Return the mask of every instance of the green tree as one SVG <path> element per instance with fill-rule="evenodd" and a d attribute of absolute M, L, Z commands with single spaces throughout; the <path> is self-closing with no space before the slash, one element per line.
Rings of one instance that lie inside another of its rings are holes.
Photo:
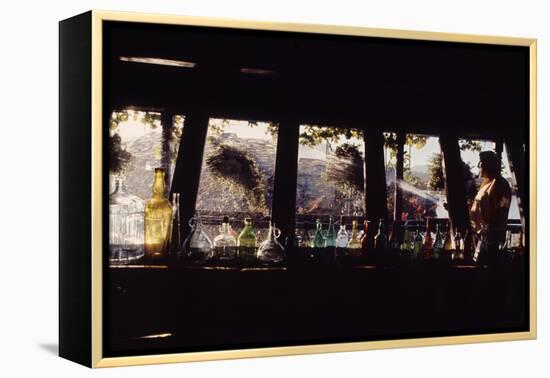
<path fill-rule="evenodd" d="M 429 164 L 429 175 L 430 175 L 428 183 L 428 189 L 435 191 L 441 191 L 445 189 L 445 180 L 443 168 L 443 157 L 441 153 L 434 153 L 431 158 Z"/>
<path fill-rule="evenodd" d="M 299 136 L 299 143 L 303 145 L 313 147 L 318 145 L 325 141 L 333 143 L 339 142 L 341 136 L 348 140 L 355 138 L 362 140 L 363 138 L 363 132 L 357 129 L 341 128 L 312 125 L 305 125 Z"/>
<path fill-rule="evenodd" d="M 246 151 L 243 151 L 231 146 L 220 144 L 212 154 L 206 159 L 206 163 L 215 177 L 223 182 L 224 186 L 236 193 L 245 196 L 249 202 L 252 208 L 260 212 L 265 210 L 266 206 L 266 194 L 265 178 L 255 163 L 254 159 L 249 156 Z"/>
<path fill-rule="evenodd" d="M 326 172 L 327 180 L 335 184 L 336 187 L 345 191 L 349 188 L 357 192 L 362 192 L 364 184 L 364 164 L 363 155 L 360 151 L 357 145 L 349 143 L 345 143 L 335 148 L 335 156 L 339 159 L 333 160 L 329 159 Z"/>

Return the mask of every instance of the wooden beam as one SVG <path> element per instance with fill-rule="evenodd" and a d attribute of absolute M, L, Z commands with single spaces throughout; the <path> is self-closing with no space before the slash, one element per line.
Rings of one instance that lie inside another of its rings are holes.
<path fill-rule="evenodd" d="M 171 163 L 170 144 L 170 140 L 172 132 L 173 126 L 173 119 L 175 114 L 172 111 L 166 110 L 161 113 L 162 140 L 161 165 L 165 171 L 165 184 L 168 192 L 170 192 L 171 172 Z"/>
<path fill-rule="evenodd" d="M 180 193 L 181 219 L 182 231 L 181 229 L 182 241 L 186 238 L 189 233 L 188 223 L 190 219 L 194 215 L 198 189 L 199 185 L 205 144 L 208 127 L 209 117 L 205 112 L 198 110 L 190 113 L 186 114 L 182 136 L 174 171 L 174 175 L 172 183 L 171 193 Z"/>
<path fill-rule="evenodd" d="M 505 138 L 506 147 L 512 178 L 513 185 L 512 189 L 517 198 L 519 208 L 522 227 L 525 235 L 526 227 L 526 222 L 525 211 L 528 207 L 528 198 L 526 197 L 527 189 L 527 178 L 525 169 L 526 165 L 527 155 L 524 149 L 523 142 L 521 138 L 511 136 Z"/>
<path fill-rule="evenodd" d="M 276 160 L 272 209 L 271 219 L 281 230 L 281 240 L 286 241 L 291 245 L 295 227 L 296 198 L 297 182 L 297 171 L 299 140 L 299 122 L 291 120 L 280 120 L 278 130 Z"/>
<path fill-rule="evenodd" d="M 366 218 L 374 224 L 381 218 L 387 221 L 387 203 L 386 182 L 384 160 L 384 140 L 382 132 L 373 132 L 368 134 L 365 132 L 364 137 L 366 154 L 365 159 L 366 182 L 365 195 Z"/>
<path fill-rule="evenodd" d="M 449 133 L 445 133 L 440 135 L 440 143 L 443 155 L 445 167 L 447 204 L 451 225 L 454 230 L 458 229 L 463 233 L 469 226 L 469 214 L 467 206 L 467 199 L 465 183 L 465 178 L 463 164 L 460 154 L 457 135 Z"/>
<path fill-rule="evenodd" d="M 397 150 L 396 173 L 396 178 L 394 196 L 394 220 L 400 221 L 401 219 L 403 204 L 403 193 L 402 189 L 400 185 L 403 179 L 404 167 L 404 146 L 406 138 L 406 134 L 403 132 L 397 133 Z"/>

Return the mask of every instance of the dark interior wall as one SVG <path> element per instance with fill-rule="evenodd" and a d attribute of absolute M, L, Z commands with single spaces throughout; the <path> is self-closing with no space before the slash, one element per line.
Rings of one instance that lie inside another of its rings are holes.
<path fill-rule="evenodd" d="M 109 92 L 112 107 L 140 106 L 159 109 L 172 108 L 184 113 L 198 107 L 214 116 L 247 119 L 277 121 L 290 113 L 305 123 L 358 127 L 373 130 L 400 130 L 435 133 L 450 129 L 458 129 L 461 135 L 484 136 L 509 133 L 524 139 L 527 128 L 528 66 L 528 47 L 499 46 L 291 33 L 125 23 L 108 23 L 106 29 L 108 62 L 112 75 Z M 191 69 L 119 61 L 119 56 L 155 57 L 196 62 L 196 67 Z M 276 72 L 271 75 L 242 74 L 238 70 L 242 67 L 268 69 Z"/>

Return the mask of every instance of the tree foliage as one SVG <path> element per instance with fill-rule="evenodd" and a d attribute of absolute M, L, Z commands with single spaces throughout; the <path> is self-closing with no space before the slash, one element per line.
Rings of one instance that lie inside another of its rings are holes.
<path fill-rule="evenodd" d="M 482 148 L 481 142 L 479 141 L 473 140 L 469 140 L 461 139 L 463 140 L 459 140 L 459 147 L 461 151 L 470 150 L 476 152 L 481 152 Z"/>
<path fill-rule="evenodd" d="M 223 182 L 224 186 L 231 190 L 246 197 L 252 208 L 262 211 L 266 208 L 266 192 L 265 181 L 263 175 L 252 158 L 246 152 L 231 146 L 221 144 L 216 147 L 214 152 L 206 159 L 206 163 L 215 177 Z"/>
<path fill-rule="evenodd" d="M 338 159 L 329 159 L 326 174 L 327 180 L 333 183 L 338 188 L 343 191 L 350 189 L 354 192 L 363 192 L 364 188 L 364 164 L 363 155 L 356 144 L 345 143 L 335 148 L 335 157 Z"/>
<path fill-rule="evenodd" d="M 434 153 L 431 158 L 429 164 L 429 173 L 430 177 L 427 185 L 428 189 L 435 191 L 443 191 L 445 188 L 445 178 L 443 170 L 443 157 L 441 153 Z"/>
<path fill-rule="evenodd" d="M 356 129 L 342 128 L 313 125 L 305 125 L 299 136 L 299 143 L 305 146 L 315 147 L 325 141 L 336 143 L 343 137 L 348 140 L 355 138 L 362 140 L 363 138 L 363 131 Z"/>
<path fill-rule="evenodd" d="M 125 174 L 131 166 L 132 160 L 132 154 L 127 151 L 122 145 L 122 141 L 120 135 L 116 132 L 120 123 L 129 121 L 130 117 L 135 121 L 139 121 L 153 129 L 155 129 L 158 125 L 161 117 L 160 113 L 152 112 L 145 112 L 130 110 L 126 109 L 126 110 L 112 112 L 109 122 L 109 128 L 111 132 L 109 138 L 109 168 L 112 173 L 117 174 Z"/>
<path fill-rule="evenodd" d="M 132 162 L 132 155 L 122 147 L 121 139 L 120 134 L 116 133 L 111 135 L 109 139 L 109 169 L 112 173 L 117 174 L 125 174 L 130 167 Z"/>

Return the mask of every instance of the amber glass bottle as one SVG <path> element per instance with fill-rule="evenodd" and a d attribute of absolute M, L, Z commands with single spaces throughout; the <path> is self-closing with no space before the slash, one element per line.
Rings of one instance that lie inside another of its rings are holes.
<path fill-rule="evenodd" d="M 165 257 L 165 255 L 171 230 L 172 214 L 172 206 L 169 201 L 165 196 L 164 170 L 161 168 L 156 168 L 152 190 L 152 198 L 146 203 L 144 212 L 145 224 L 144 228 L 145 232 L 145 255 L 149 258 L 160 258 Z"/>
<path fill-rule="evenodd" d="M 423 241 L 423 257 L 426 259 L 430 259 L 432 258 L 433 246 L 433 242 L 431 234 L 430 225 L 430 220 L 429 217 L 426 221 L 426 229 Z"/>

